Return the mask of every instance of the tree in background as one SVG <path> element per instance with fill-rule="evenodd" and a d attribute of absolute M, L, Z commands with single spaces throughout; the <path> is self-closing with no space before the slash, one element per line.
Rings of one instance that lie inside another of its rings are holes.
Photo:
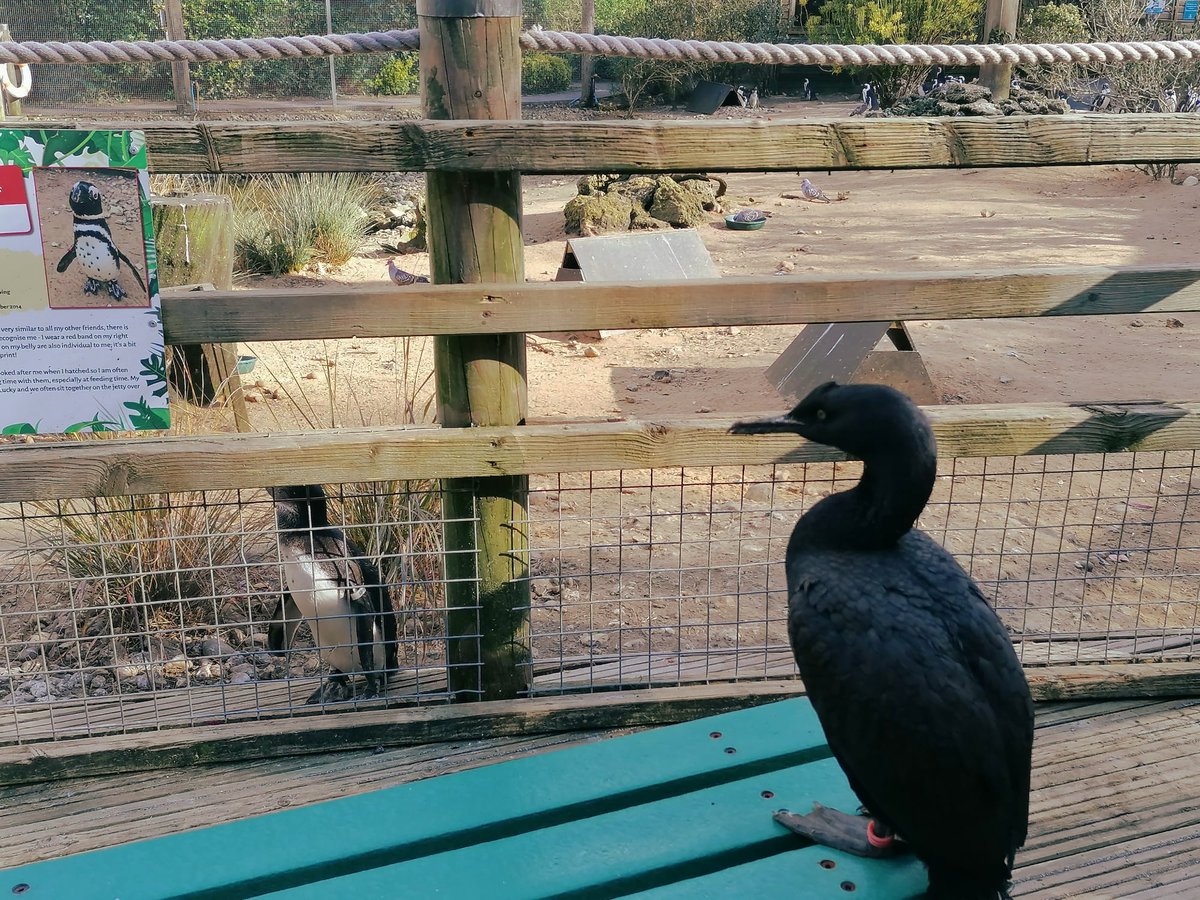
<path fill-rule="evenodd" d="M 938 44 L 977 40 L 981 29 L 984 5 L 983 0 L 829 0 L 818 7 L 809 0 L 806 27 L 810 40 L 815 43 L 874 44 L 905 43 Z M 901 98 L 913 95 L 930 74 L 927 68 L 882 66 L 865 69 L 851 68 L 852 72 L 869 72 L 869 79 L 876 88 L 883 106 L 891 105 Z"/>
<path fill-rule="evenodd" d="M 1155 61 L 1139 63 L 1087 66 L 1053 66 L 1022 70 L 1022 78 L 1051 94 L 1091 95 L 1105 81 L 1110 87 L 1110 109 L 1119 112 L 1142 112 L 1155 110 L 1168 89 L 1174 89 L 1182 101 L 1190 85 L 1200 85 L 1200 67 L 1196 63 Z M 1078 5 L 1067 3 L 1045 3 L 1026 12 L 1018 32 L 1019 40 L 1033 42 L 1077 42 L 1081 41 L 1132 42 L 1172 39 L 1178 23 L 1156 21 L 1145 16 L 1145 0 L 1079 0 Z"/>
<path fill-rule="evenodd" d="M 595 32 L 641 37 L 754 42 L 777 40 L 781 33 L 783 9 L 777 0 L 595 0 Z M 696 61 L 671 61 L 606 58 L 596 62 L 603 74 L 618 80 L 630 101 L 631 111 L 639 100 L 649 95 L 666 94 L 672 97 L 685 92 L 698 80 L 736 81 L 739 77 L 758 84 L 768 72 L 767 67 L 704 63 Z M 556 30 L 578 29 L 579 0 L 571 1 L 572 19 L 565 19 L 567 0 L 539 0 L 546 4 L 547 21 L 542 26 Z M 554 18 L 559 9 L 564 13 L 564 20 Z"/>

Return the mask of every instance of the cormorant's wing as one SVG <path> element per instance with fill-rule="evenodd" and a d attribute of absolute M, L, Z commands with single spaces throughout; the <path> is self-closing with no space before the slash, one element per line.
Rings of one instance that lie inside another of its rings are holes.
<path fill-rule="evenodd" d="M 955 865 L 999 867 L 1023 838 L 1028 806 L 1028 769 L 1033 717 L 1024 678 L 1003 627 L 953 559 L 923 534 L 912 533 L 891 553 L 800 553 L 789 563 L 789 629 L 800 670 L 831 747 L 860 798 L 873 814 L 898 831 L 926 861 L 941 859 Z"/>

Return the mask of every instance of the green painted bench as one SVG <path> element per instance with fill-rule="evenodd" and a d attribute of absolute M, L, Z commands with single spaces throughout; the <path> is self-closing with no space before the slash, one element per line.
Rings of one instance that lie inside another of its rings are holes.
<path fill-rule="evenodd" d="M 236 822 L 7 870 L 0 881 L 0 897 L 18 894 L 25 900 L 228 900 L 260 896 L 288 900 L 339 900 L 577 898 L 823 898 L 848 897 L 896 900 L 918 896 L 926 884 L 923 867 L 913 859 L 864 860 L 805 843 L 771 819 L 777 807 L 807 812 L 813 801 L 851 811 L 858 804 L 824 742 L 819 724 L 807 700 L 795 699 Z"/>

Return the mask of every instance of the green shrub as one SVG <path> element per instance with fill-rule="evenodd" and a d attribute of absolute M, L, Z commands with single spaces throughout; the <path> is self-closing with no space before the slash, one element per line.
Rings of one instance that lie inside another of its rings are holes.
<path fill-rule="evenodd" d="M 1069 3 L 1058 3 L 1050 2 L 1028 11 L 1020 27 L 1020 37 L 1022 41 L 1034 43 L 1071 42 L 1087 42 L 1090 38 L 1080 7 Z"/>
<path fill-rule="evenodd" d="M 368 90 L 374 95 L 403 95 L 419 93 L 419 62 L 417 53 L 401 53 L 383 63 L 376 76 L 367 83 Z"/>
<path fill-rule="evenodd" d="M 945 44 L 977 39 L 984 0 L 829 0 L 808 15 L 807 28 L 809 39 L 815 43 L 882 44 L 900 43 Z M 861 73 L 862 79 L 876 85 L 882 104 L 887 106 L 904 97 L 914 94 L 927 77 L 929 69 L 920 67 L 881 66 L 855 70 Z"/>
<path fill-rule="evenodd" d="M 569 64 L 560 57 L 547 54 L 529 53 L 522 57 L 522 88 L 525 93 L 533 94 L 550 93 L 567 90 L 571 82 L 571 69 Z"/>

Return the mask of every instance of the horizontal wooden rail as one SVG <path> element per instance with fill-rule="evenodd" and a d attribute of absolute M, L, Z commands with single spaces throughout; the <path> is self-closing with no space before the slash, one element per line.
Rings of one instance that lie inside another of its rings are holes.
<path fill-rule="evenodd" d="M 321 288 L 163 293 L 164 326 L 169 343 L 189 343 L 481 333 L 548 332 L 606 329 L 867 321 L 1190 312 L 1200 311 L 1200 268 L 1157 267 L 1067 267 L 879 275 L 750 277 L 645 283 L 561 283 L 382 286 L 377 288 Z"/>
<path fill-rule="evenodd" d="M 147 136 L 153 173 L 230 173 L 328 171 L 517 170 L 531 174 L 651 171 L 698 171 L 717 172 L 1033 166 L 1188 161 L 1200 159 L 1200 117 L 1188 114 L 1072 114 L 1043 116 L 859 119 L 819 119 L 555 122 L 551 121 L 426 121 L 144 122 Z M 129 123 L 89 124 L 91 128 L 129 128 Z M 45 128 L 72 127 L 70 122 L 40 124 Z"/>
<path fill-rule="evenodd" d="M 513 736 L 664 725 L 803 695 L 805 686 L 798 680 L 719 684 L 375 711 L 366 711 L 165 730 L 80 740 L 37 743 L 0 748 L 0 785 L 26 784 L 59 779 L 233 762 L 263 758 Z M 1200 664 L 1189 662 L 1143 664 L 1068 665 L 1025 669 L 1032 693 L 1036 700 L 1108 700 L 1196 696 L 1200 688 Z"/>
<path fill-rule="evenodd" d="M 790 464 L 843 458 L 833 450 L 788 436 L 738 436 L 727 434 L 728 422 L 697 421 L 600 423 L 459 429 L 395 428 L 301 432 L 273 435 L 220 434 L 211 436 L 8 445 L 0 449 L 0 502 L 265 486 L 284 483 L 331 483 L 694 466 Z M 971 405 L 929 408 L 942 457 L 966 457 L 1200 449 L 1200 402 L 1143 402 L 1138 403 Z"/>

